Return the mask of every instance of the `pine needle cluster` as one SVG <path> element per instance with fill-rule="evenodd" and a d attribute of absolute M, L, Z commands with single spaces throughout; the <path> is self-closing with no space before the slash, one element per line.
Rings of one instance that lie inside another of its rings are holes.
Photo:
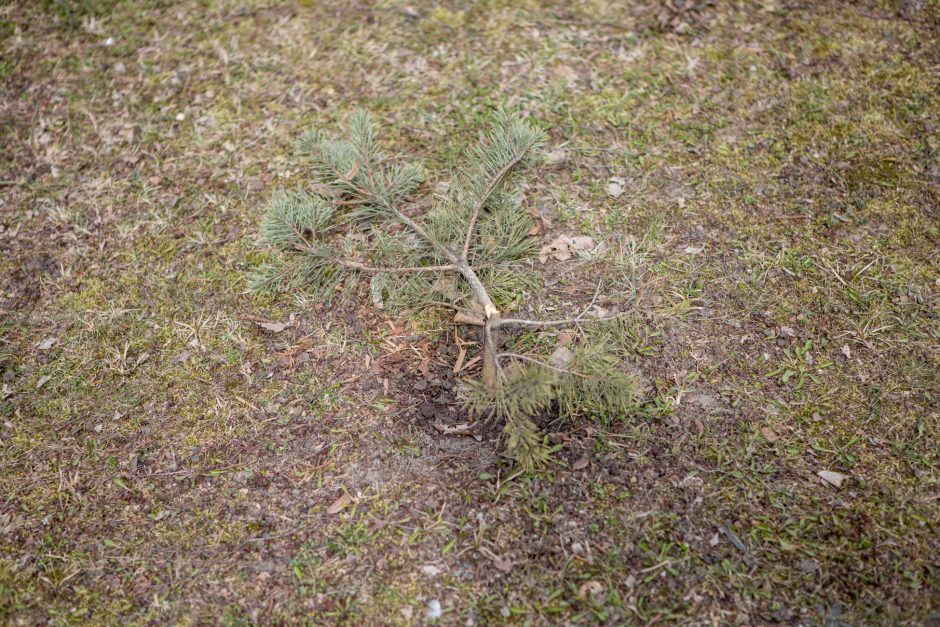
<path fill-rule="evenodd" d="M 272 249 L 271 260 L 250 276 L 250 286 L 259 292 L 303 292 L 328 300 L 340 284 L 355 274 L 370 276 L 373 302 L 400 311 L 442 306 L 455 310 L 482 328 L 483 379 L 465 381 L 463 397 L 466 408 L 503 420 L 508 450 L 523 467 L 540 467 L 548 461 L 548 448 L 532 417 L 555 410 L 564 417 L 585 415 L 605 419 L 633 411 L 639 392 L 635 379 L 621 369 L 622 359 L 598 333 L 585 333 L 565 368 L 554 367 L 537 357 L 499 353 L 499 336 L 518 327 L 539 328 L 540 321 L 505 319 L 501 315 L 519 305 L 534 282 L 530 264 L 537 245 L 531 236 L 533 221 L 522 205 L 522 172 L 539 162 L 545 134 L 518 116 L 501 111 L 495 114 L 490 131 L 465 155 L 465 165 L 451 178 L 447 193 L 434 198 L 429 209 L 424 209 L 414 195 L 426 178 L 422 165 L 394 160 L 380 149 L 377 127 L 369 115 L 359 111 L 350 118 L 348 138 L 338 139 L 316 130 L 305 132 L 296 143 L 311 176 L 302 189 L 274 193 L 259 230 Z M 580 317 L 569 322 L 580 325 Z"/>

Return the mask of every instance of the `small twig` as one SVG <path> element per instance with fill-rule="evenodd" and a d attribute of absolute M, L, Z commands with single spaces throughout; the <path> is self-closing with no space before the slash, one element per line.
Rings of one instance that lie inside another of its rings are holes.
<path fill-rule="evenodd" d="M 502 327 L 507 326 L 525 326 L 534 328 L 547 327 L 569 326 L 582 322 L 584 318 L 580 317 L 556 320 L 548 320 L 542 321 L 538 320 L 507 318 L 500 321 L 496 326 Z M 603 318 L 598 318 L 595 320 L 602 323 L 619 319 L 619 315 L 614 315 Z"/>
<path fill-rule="evenodd" d="M 496 323 L 497 327 L 516 325 L 521 326 L 536 327 L 566 326 L 580 323 L 596 302 L 600 292 L 600 288 L 604 279 L 602 276 L 597 285 L 592 299 L 582 312 L 574 318 L 558 320 L 541 321 L 537 320 L 521 319 L 504 319 Z M 598 318 L 599 321 L 615 320 L 618 316 L 611 316 L 606 318 Z"/>
<path fill-rule="evenodd" d="M 434 272 L 455 271 L 457 267 L 451 264 L 432 266 L 418 266 L 382 267 L 370 266 L 357 262 L 338 258 L 334 260 L 337 264 L 363 272 L 376 273 L 411 273 Z"/>

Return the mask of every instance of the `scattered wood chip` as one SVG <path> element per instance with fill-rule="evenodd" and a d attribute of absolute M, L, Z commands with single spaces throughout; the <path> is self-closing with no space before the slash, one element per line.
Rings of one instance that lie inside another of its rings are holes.
<path fill-rule="evenodd" d="M 848 475 L 833 471 L 823 470 L 816 474 L 826 483 L 836 488 L 840 488 L 845 480 L 849 478 Z"/>
<path fill-rule="evenodd" d="M 36 385 L 36 389 L 38 390 L 51 380 L 51 375 L 45 375 L 39 379 Z"/>
<path fill-rule="evenodd" d="M 484 320 L 482 316 L 476 313 L 459 311 L 455 315 L 453 320 L 455 324 L 465 324 L 477 326 L 484 326 Z"/>
<path fill-rule="evenodd" d="M 841 348 L 841 352 L 845 357 L 847 359 L 851 359 L 852 354 L 851 349 L 848 345 L 843 345 Z"/>
<path fill-rule="evenodd" d="M 348 494 L 344 493 L 326 509 L 326 513 L 332 515 L 337 514 L 352 503 L 352 498 Z"/>
<path fill-rule="evenodd" d="M 465 347 L 461 346 L 459 350 L 458 355 L 452 370 L 454 374 L 459 373 L 463 366 L 467 351 Z"/>
<path fill-rule="evenodd" d="M 462 371 L 469 369 L 477 363 L 481 361 L 481 357 L 479 355 L 472 358 L 464 364 L 461 370 Z"/>

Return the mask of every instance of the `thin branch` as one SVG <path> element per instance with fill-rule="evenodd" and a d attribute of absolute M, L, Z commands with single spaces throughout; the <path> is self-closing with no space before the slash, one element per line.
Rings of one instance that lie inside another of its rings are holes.
<path fill-rule="evenodd" d="M 581 323 L 585 316 L 594 305 L 599 295 L 600 289 L 603 280 L 603 276 L 598 282 L 592 299 L 582 312 L 575 318 L 542 321 L 536 320 L 507 318 L 494 323 L 497 327 L 508 326 L 526 326 L 532 328 L 566 326 Z M 617 319 L 616 315 L 605 318 L 598 318 L 597 321 L 607 321 Z"/>
<path fill-rule="evenodd" d="M 328 164 L 337 180 L 353 188 L 360 194 L 382 206 L 393 214 L 403 223 L 427 241 L 447 259 L 455 264 L 457 259 L 454 253 L 435 239 L 424 229 L 413 220 L 391 204 L 388 200 L 375 192 L 374 183 L 369 176 L 372 189 L 364 188 L 354 183 L 352 179 L 337 170 L 332 163 Z"/>
<path fill-rule="evenodd" d="M 482 209 L 492 193 L 509 171 L 523 159 L 526 153 L 524 149 L 502 168 L 491 180 L 480 197 L 469 222 L 462 251 L 461 258 L 467 260 L 472 237 L 475 226 Z"/>
<path fill-rule="evenodd" d="M 531 328 L 552 327 L 560 327 L 574 325 L 583 322 L 585 318 L 579 317 L 574 318 L 553 320 L 538 320 L 509 318 L 501 320 L 497 323 L 493 325 L 499 327 L 522 326 Z M 619 315 L 613 315 L 603 318 L 598 318 L 591 321 L 604 322 L 612 321 L 618 319 Z"/>
<path fill-rule="evenodd" d="M 397 218 L 427 241 L 447 259 L 454 263 L 457 261 L 456 255 L 449 249 L 432 236 L 422 227 L 409 217 L 389 203 L 385 198 L 376 197 L 382 204 L 394 214 Z"/>
<path fill-rule="evenodd" d="M 388 273 L 392 274 L 409 273 L 439 272 L 456 271 L 456 267 L 452 264 L 433 266 L 415 266 L 383 267 L 369 266 L 358 262 L 339 259 L 332 260 L 339 265 L 362 272 L 373 273 Z"/>

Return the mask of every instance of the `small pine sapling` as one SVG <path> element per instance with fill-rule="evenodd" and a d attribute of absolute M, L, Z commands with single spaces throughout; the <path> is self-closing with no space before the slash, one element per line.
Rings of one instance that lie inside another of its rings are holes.
<path fill-rule="evenodd" d="M 556 407 L 561 415 L 624 416 L 635 410 L 640 389 L 636 378 L 622 370 L 623 355 L 617 353 L 616 318 L 587 323 L 584 315 L 562 320 L 531 320 L 503 316 L 503 311 L 518 303 L 532 276 L 526 265 L 538 250 L 530 233 L 534 224 L 522 204 L 521 172 L 539 162 L 546 136 L 519 116 L 499 111 L 485 137 L 467 152 L 464 167 L 453 176 L 445 194 L 435 198 L 425 211 L 412 196 L 425 179 L 421 166 L 392 159 L 379 149 L 376 127 L 368 114 L 359 111 L 351 117 L 348 140 L 329 137 L 316 130 L 305 133 L 297 144 L 310 170 L 310 184 L 302 190 L 275 192 L 261 226 L 262 237 L 278 252 L 249 278 L 252 289 L 260 291 L 305 290 L 326 299 L 351 273 L 370 276 L 373 301 L 408 310 L 443 305 L 457 311 L 454 322 L 481 327 L 482 379 L 465 381 L 461 394 L 465 408 L 503 421 L 507 450 L 525 469 L 545 465 L 549 450 L 532 417 Z M 572 326 L 579 327 L 579 339 L 564 359 L 547 360 L 528 354 L 500 352 L 500 336 L 514 332 Z"/>

